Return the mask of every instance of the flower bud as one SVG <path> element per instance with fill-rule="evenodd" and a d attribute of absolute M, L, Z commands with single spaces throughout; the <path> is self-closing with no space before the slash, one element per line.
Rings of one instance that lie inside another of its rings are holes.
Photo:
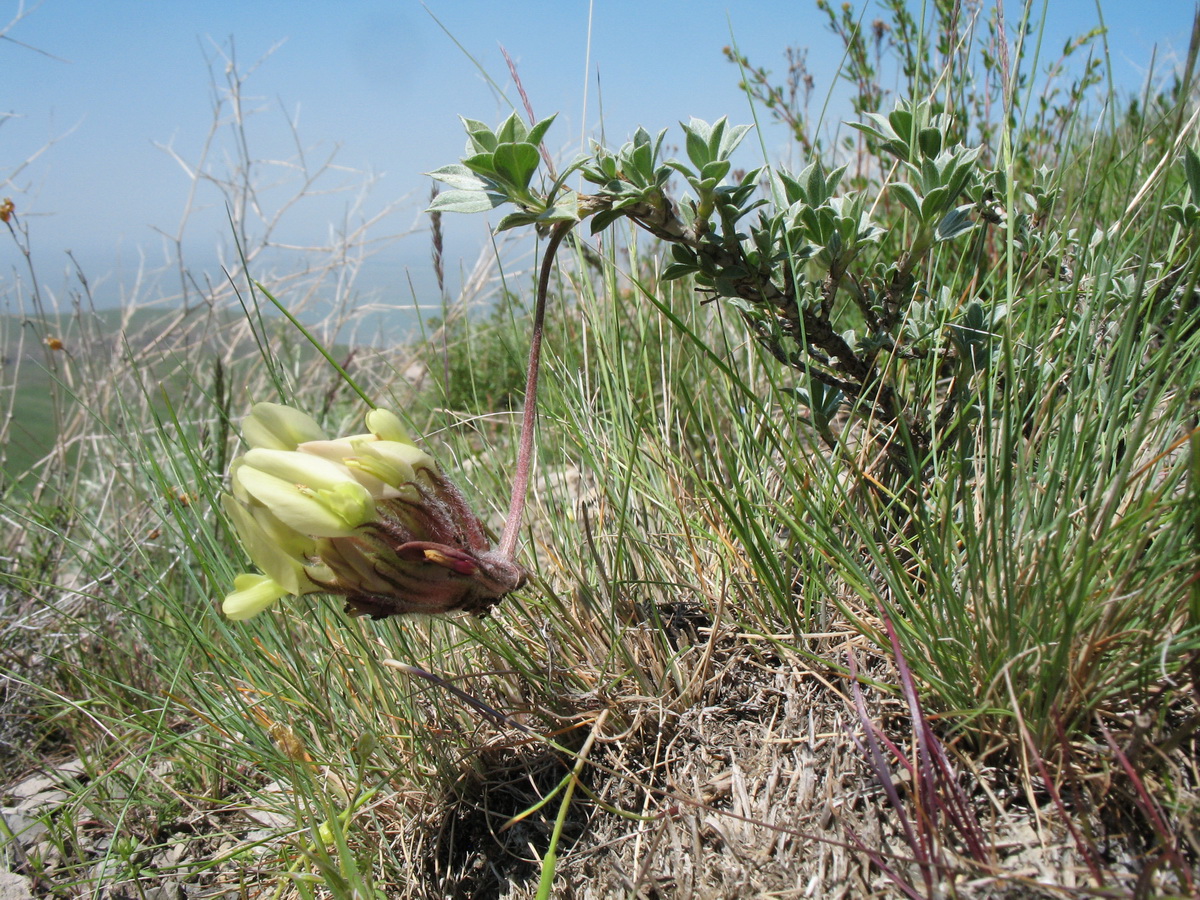
<path fill-rule="evenodd" d="M 250 414 L 243 422 L 243 438 L 250 447 L 283 450 L 294 450 L 300 443 L 324 439 L 325 434 L 318 424 L 303 412 L 280 404 L 269 402 L 260 402 L 253 406 Z"/>
<path fill-rule="evenodd" d="M 378 438 L 383 440 L 412 445 L 412 441 L 398 416 L 389 410 L 377 408 L 368 412 L 365 417 L 365 422 L 370 432 Z"/>

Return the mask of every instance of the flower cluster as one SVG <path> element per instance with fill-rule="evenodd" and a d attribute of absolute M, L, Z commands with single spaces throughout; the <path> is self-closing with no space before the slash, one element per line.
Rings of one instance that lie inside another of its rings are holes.
<path fill-rule="evenodd" d="M 366 414 L 367 433 L 329 440 L 315 421 L 296 409 L 265 401 L 255 405 L 243 425 L 243 436 L 250 449 L 230 465 L 231 494 L 223 496 L 223 505 L 252 561 L 263 573 L 238 575 L 222 609 L 230 619 L 251 618 L 283 596 L 322 592 L 345 596 L 347 613 L 378 618 L 407 613 L 442 613 L 463 610 L 481 614 L 526 581 L 524 569 L 490 548 L 483 529 L 457 488 L 440 472 L 433 458 L 413 444 L 395 414 L 379 408 Z"/>

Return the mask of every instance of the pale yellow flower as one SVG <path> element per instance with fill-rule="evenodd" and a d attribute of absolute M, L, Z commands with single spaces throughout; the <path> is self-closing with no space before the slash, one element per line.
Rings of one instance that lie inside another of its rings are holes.
<path fill-rule="evenodd" d="M 265 575 L 239 575 L 222 608 L 231 619 L 250 618 L 284 596 L 321 592 L 344 595 L 348 613 L 378 618 L 403 613 L 441 613 L 460 610 L 482 613 L 526 580 L 524 569 L 490 549 L 482 527 L 455 486 L 440 471 L 431 456 L 413 444 L 397 416 L 387 410 L 373 409 L 366 417 L 368 433 L 329 439 L 311 417 L 281 404 L 258 403 L 244 422 L 244 437 L 251 448 L 230 466 L 231 493 L 222 502 L 251 560 Z"/>

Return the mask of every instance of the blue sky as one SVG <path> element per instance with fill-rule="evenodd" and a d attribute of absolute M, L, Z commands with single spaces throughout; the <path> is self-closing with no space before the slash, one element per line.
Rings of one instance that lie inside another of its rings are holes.
<path fill-rule="evenodd" d="M 74 253 L 94 281 L 114 270 L 107 291 L 132 274 L 142 253 L 151 267 L 163 258 L 158 230 L 175 231 L 189 187 L 177 164 L 155 144 L 172 146 L 184 159 L 197 159 L 211 120 L 210 62 L 219 70 L 232 40 L 239 63 L 247 67 L 273 50 L 247 81 L 246 93 L 259 109 L 248 132 L 256 157 L 292 156 L 286 117 L 298 119 L 300 140 L 314 159 L 338 148 L 337 163 L 378 175 L 368 209 L 409 197 L 411 201 L 381 232 L 401 232 L 415 223 L 430 185 L 421 173 L 454 161 L 464 145 L 457 115 L 498 122 L 509 109 L 431 15 L 516 99 L 499 46 L 514 58 L 537 115 L 560 114 L 548 138 L 552 148 L 575 149 L 583 127 L 594 136 L 602 107 L 607 138 L 619 143 L 640 123 L 654 131 L 692 116 L 751 121 L 746 99 L 736 88 L 737 72 L 721 55 L 732 30 L 740 48 L 756 63 L 780 71 L 786 45 L 807 47 L 819 94 L 828 89 L 841 55 L 812 0 L 594 0 L 589 70 L 587 0 L 512 0 L 506 3 L 397 0 L 44 0 L 0 40 L 0 112 L 12 115 L 0 124 L 0 180 L 52 140 L 0 193 L 12 197 L 29 228 L 44 282 L 52 292 L 64 289 L 67 249 Z M 1139 87 L 1156 45 L 1161 65 L 1171 65 L 1186 53 L 1193 4 L 1180 0 L 1109 0 L 1104 6 L 1116 78 L 1130 90 Z M 417 234 L 403 239 L 365 275 L 368 286 L 404 279 L 407 266 L 423 291 L 428 282 L 428 238 Z M 1097 24 L 1095 4 L 1084 0 L 1050 0 L 1046 51 L 1056 56 L 1066 37 Z M 206 249 L 227 241 L 227 227 L 214 195 L 200 198 L 212 208 L 192 222 L 189 239 L 195 265 L 207 266 Z M 298 240 L 322 232 L 345 213 L 346 196 L 314 200 L 296 212 L 290 228 Z M 452 223 L 452 254 L 469 255 L 484 238 L 484 221 L 473 217 Z M 9 239 L 0 240 L 0 287 L 20 262 Z M 764 133 L 769 154 L 782 154 L 787 140 L 779 128 Z M 14 17 L 21 3 L 0 1 L 0 26 Z"/>

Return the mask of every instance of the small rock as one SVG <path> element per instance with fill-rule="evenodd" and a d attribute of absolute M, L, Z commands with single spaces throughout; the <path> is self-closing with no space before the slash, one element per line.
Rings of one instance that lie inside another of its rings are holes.
<path fill-rule="evenodd" d="M 121 860 L 109 857 L 101 860 L 92 867 L 92 879 L 98 883 L 106 885 L 122 878 L 126 873 L 126 867 Z"/>
<path fill-rule="evenodd" d="M 276 852 L 276 847 L 280 838 L 279 829 L 262 828 L 252 830 L 245 834 L 240 846 L 253 856 L 257 858 Z"/>
<path fill-rule="evenodd" d="M 3 792 L 18 801 L 24 801 L 45 793 L 54 791 L 69 779 L 77 778 L 85 773 L 85 769 L 82 760 L 77 758 L 55 766 L 49 771 L 43 771 L 7 788 Z M 57 800 L 45 802 L 62 802 Z"/>
<path fill-rule="evenodd" d="M 151 867 L 159 870 L 175 868 L 179 865 L 187 850 L 187 838 L 171 842 L 166 848 L 153 855 L 150 863 Z"/>
<path fill-rule="evenodd" d="M 21 801 L 50 790 L 58 786 L 60 780 L 39 774 L 31 777 L 11 787 L 7 791 L 15 800 Z"/>
<path fill-rule="evenodd" d="M 269 810 L 253 808 L 246 808 L 241 811 L 255 823 L 270 829 L 283 829 L 292 825 L 293 819 L 289 816 Z"/>
<path fill-rule="evenodd" d="M 52 806 L 60 806 L 67 800 L 69 795 L 66 791 L 57 788 L 38 792 L 22 801 L 17 805 L 26 809 L 39 810 Z"/>
<path fill-rule="evenodd" d="M 0 900 L 34 900 L 30 880 L 14 873 L 0 872 Z"/>
<path fill-rule="evenodd" d="M 143 895 L 146 900 L 184 900 L 186 895 L 181 884 L 174 880 L 168 880 L 163 882 L 158 886 L 145 890 Z"/>
<path fill-rule="evenodd" d="M 48 832 L 47 826 L 36 816 L 35 811 L 23 807 L 8 807 L 0 808 L 0 816 L 3 820 L 6 828 L 23 846 L 28 847 Z M 7 841 L 0 837 L 0 849 L 6 845 Z"/>
<path fill-rule="evenodd" d="M 54 770 L 60 781 L 67 778 L 77 778 L 85 774 L 85 767 L 82 759 L 78 758 L 56 765 Z"/>

